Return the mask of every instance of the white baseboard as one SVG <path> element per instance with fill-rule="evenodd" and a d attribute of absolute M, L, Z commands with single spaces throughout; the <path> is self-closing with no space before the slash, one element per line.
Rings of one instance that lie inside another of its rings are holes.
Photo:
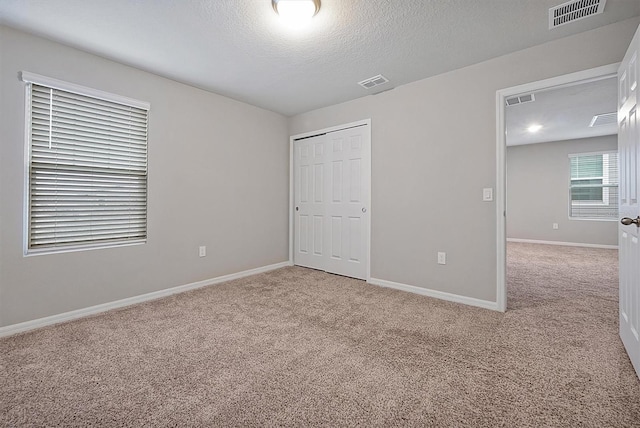
<path fill-rule="evenodd" d="M 555 241 L 535 240 L 527 239 L 511 238 L 507 238 L 507 242 L 531 243 L 536 244 L 554 245 L 563 246 L 583 247 L 590 248 L 614 249 L 618 249 L 617 245 L 592 244 L 586 243 L 579 243 L 567 242 Z"/>
<path fill-rule="evenodd" d="M 414 286 L 390 281 L 374 278 L 370 278 L 369 283 L 380 286 L 409 292 L 421 295 L 462 304 L 498 311 L 497 302 L 488 301 L 449 293 Z"/>
<path fill-rule="evenodd" d="M 166 289 L 141 295 L 71 311 L 59 314 L 2 327 L 0 327 L 0 337 L 4 337 L 46 326 L 72 320 L 131 305 L 161 298 L 199 288 L 245 277 L 277 269 L 291 265 L 289 261 L 279 263 L 270 265 L 205 280 Z"/>

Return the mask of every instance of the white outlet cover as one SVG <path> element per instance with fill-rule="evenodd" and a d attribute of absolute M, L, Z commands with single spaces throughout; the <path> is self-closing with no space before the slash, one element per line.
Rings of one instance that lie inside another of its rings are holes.
<path fill-rule="evenodd" d="M 206 255 L 206 246 L 200 246 L 199 249 L 199 257 L 205 257 Z"/>
<path fill-rule="evenodd" d="M 444 252 L 438 252 L 437 257 L 438 261 L 438 264 L 446 264 L 446 253 Z"/>

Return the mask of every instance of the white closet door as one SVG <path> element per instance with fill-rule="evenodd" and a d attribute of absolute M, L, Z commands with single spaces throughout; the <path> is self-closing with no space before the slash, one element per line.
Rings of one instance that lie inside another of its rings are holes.
<path fill-rule="evenodd" d="M 369 143 L 364 134 L 364 126 L 328 133 L 327 135 L 329 171 L 327 186 L 329 193 L 328 203 L 325 204 L 328 223 L 326 237 L 328 257 L 326 270 L 330 272 L 361 279 L 366 279 L 367 269 L 367 242 L 369 230 L 369 186 L 368 182 L 369 172 Z"/>
<path fill-rule="evenodd" d="M 368 266 L 370 162 L 370 143 L 368 125 L 330 132 L 319 136 L 299 140 L 294 142 L 294 199 L 295 203 L 294 224 L 294 264 L 361 279 L 366 279 Z"/>
<path fill-rule="evenodd" d="M 294 232 L 295 236 L 294 247 L 294 262 L 298 265 L 324 270 L 326 263 L 325 237 L 326 231 L 325 205 L 326 201 L 326 170 L 327 166 L 326 147 L 326 134 L 294 142 L 294 154 L 295 170 L 294 174 L 295 186 L 294 190 L 295 198 Z"/>

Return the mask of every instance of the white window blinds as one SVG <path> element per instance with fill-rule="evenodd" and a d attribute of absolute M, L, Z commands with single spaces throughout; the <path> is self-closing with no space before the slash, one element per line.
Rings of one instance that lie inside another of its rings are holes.
<path fill-rule="evenodd" d="M 601 152 L 594 153 L 570 155 L 570 217 L 575 218 L 600 219 L 618 219 L 618 152 Z"/>
<path fill-rule="evenodd" d="M 52 249 L 126 243 L 146 240 L 147 234 L 147 140 L 148 106 L 132 105 L 110 99 L 101 92 L 99 97 L 28 81 L 29 120 L 28 225 L 27 250 Z"/>

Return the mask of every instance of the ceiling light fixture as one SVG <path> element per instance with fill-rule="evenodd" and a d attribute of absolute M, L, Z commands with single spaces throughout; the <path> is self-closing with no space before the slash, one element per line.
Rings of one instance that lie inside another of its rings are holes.
<path fill-rule="evenodd" d="M 320 8 L 320 0 L 272 0 L 272 6 L 275 12 L 286 22 L 298 25 L 302 23 L 307 22 L 317 14 Z"/>
<path fill-rule="evenodd" d="M 542 127 L 542 125 L 538 124 L 532 124 L 526 129 L 531 133 L 535 133 L 539 131 Z"/>

